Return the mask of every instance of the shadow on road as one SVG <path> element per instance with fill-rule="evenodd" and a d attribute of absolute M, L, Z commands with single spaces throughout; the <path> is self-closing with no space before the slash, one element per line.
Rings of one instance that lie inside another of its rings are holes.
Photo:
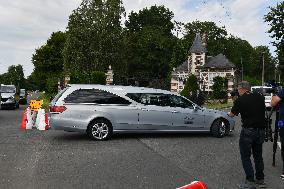
<path fill-rule="evenodd" d="M 155 138 L 158 139 L 179 139 L 190 138 L 194 139 L 198 138 L 199 139 L 201 138 L 206 139 L 210 138 L 218 140 L 222 140 L 222 138 L 217 138 L 213 137 L 210 133 L 146 133 L 129 133 L 125 134 L 115 134 L 111 137 L 110 141 L 116 141 L 128 139 L 138 139 L 136 138 L 145 139 Z M 83 133 L 69 132 L 64 132 L 56 131 L 56 136 L 53 136 L 53 139 L 57 141 L 93 141 L 87 135 Z M 235 136 L 232 134 L 229 135 L 224 137 L 227 138 L 232 138 Z"/>

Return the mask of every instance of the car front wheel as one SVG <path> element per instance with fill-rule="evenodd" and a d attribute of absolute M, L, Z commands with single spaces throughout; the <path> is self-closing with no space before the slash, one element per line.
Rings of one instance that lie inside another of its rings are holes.
<path fill-rule="evenodd" d="M 229 132 L 229 128 L 225 120 L 222 119 L 218 119 L 214 121 L 211 128 L 211 132 L 213 135 L 214 136 L 220 138 L 221 138 L 228 134 Z"/>
<path fill-rule="evenodd" d="M 112 126 L 110 122 L 104 119 L 97 119 L 90 123 L 89 127 L 88 125 L 87 133 L 88 135 L 91 139 L 101 141 L 106 140 L 110 138 L 112 134 Z"/>

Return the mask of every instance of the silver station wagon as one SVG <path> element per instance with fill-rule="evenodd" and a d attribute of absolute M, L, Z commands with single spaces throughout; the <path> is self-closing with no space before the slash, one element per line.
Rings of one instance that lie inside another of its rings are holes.
<path fill-rule="evenodd" d="M 126 86 L 104 85 L 92 85 L 72 84 L 57 94 L 50 104 L 50 126 L 55 129 L 60 130 L 86 132 L 88 136 L 95 140 L 106 140 L 110 138 L 113 133 L 153 133 L 176 132 L 186 133 L 187 132 L 211 132 L 213 136 L 222 137 L 228 134 L 233 130 L 235 123 L 233 119 L 228 116 L 225 112 L 216 110 L 208 109 L 199 106 L 184 97 L 174 93 L 164 90 L 150 88 Z"/>

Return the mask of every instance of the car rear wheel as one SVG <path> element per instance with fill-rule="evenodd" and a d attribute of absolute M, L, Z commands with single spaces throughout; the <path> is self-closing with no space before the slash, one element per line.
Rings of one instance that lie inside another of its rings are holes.
<path fill-rule="evenodd" d="M 91 139 L 101 141 L 109 139 L 111 137 L 113 129 L 112 130 L 112 126 L 110 122 L 104 119 L 97 119 L 90 123 L 89 127 L 88 125 L 87 133 L 88 135 Z"/>
<path fill-rule="evenodd" d="M 229 127 L 225 120 L 223 119 L 218 119 L 214 121 L 211 128 L 211 133 L 214 134 L 212 135 L 216 137 L 221 138 L 228 134 L 229 132 Z"/>

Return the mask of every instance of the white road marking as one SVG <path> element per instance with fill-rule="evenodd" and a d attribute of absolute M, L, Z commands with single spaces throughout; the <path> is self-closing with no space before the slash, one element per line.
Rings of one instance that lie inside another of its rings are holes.
<path fill-rule="evenodd" d="M 281 149 L 281 142 L 277 142 L 280 149 Z"/>

